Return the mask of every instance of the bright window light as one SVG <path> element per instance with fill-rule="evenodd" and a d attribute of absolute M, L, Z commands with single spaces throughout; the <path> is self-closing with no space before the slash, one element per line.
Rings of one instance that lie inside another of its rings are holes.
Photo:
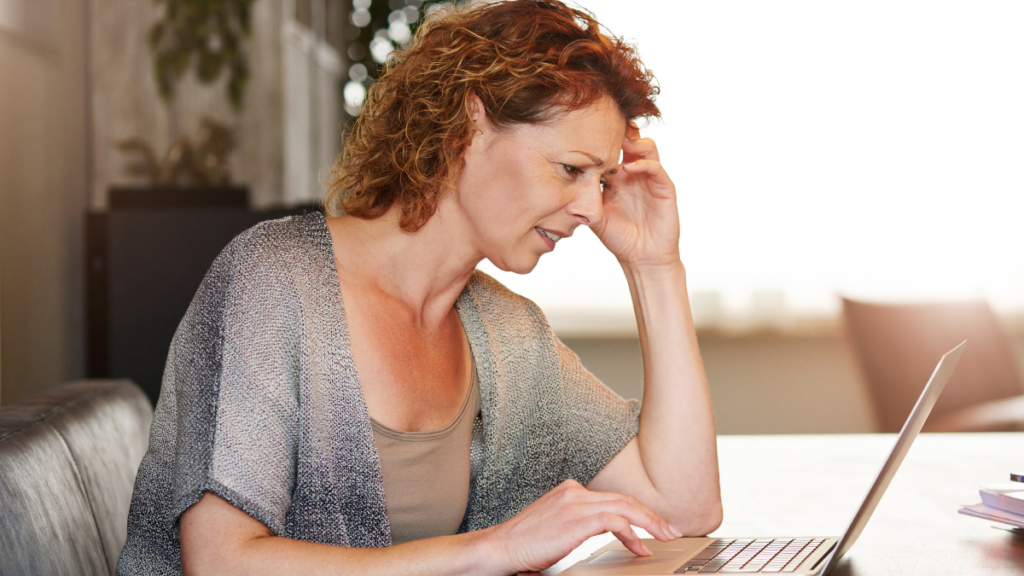
<path fill-rule="evenodd" d="M 658 102 L 664 116 L 643 132 L 657 140 L 661 156 L 677 186 L 682 227 L 681 248 L 696 317 L 704 324 L 739 318 L 827 318 L 839 313 L 839 295 L 872 300 L 904 301 L 986 297 L 1001 313 L 1024 314 L 1024 34 L 1024 3 L 1008 1 L 956 2 L 927 0 L 838 3 L 807 0 L 771 1 L 585 0 L 581 2 L 616 34 L 633 41 L 662 87 Z M 542 306 L 558 327 L 560 317 L 622 317 L 632 309 L 627 287 L 617 264 L 590 232 L 580 229 L 526 277 L 502 272 L 485 262 L 481 268 Z"/>

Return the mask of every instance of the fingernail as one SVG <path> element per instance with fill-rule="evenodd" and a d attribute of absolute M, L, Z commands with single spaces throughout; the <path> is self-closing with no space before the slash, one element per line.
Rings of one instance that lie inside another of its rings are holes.
<path fill-rule="evenodd" d="M 652 553 L 648 547 L 644 544 L 641 541 L 641 545 L 645 553 L 645 555 L 649 556 L 653 554 Z"/>
<path fill-rule="evenodd" d="M 623 167 L 626 168 L 630 168 L 634 167 L 635 163 L 633 162 L 629 162 L 631 163 L 624 164 Z"/>
<path fill-rule="evenodd" d="M 682 532 L 677 528 L 676 529 L 673 525 L 669 524 L 669 528 L 672 533 L 678 538 L 683 536 Z"/>

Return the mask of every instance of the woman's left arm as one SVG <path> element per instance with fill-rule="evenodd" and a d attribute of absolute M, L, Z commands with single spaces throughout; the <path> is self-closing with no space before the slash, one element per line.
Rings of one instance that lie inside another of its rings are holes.
<path fill-rule="evenodd" d="M 640 138 L 639 132 L 632 124 L 623 145 L 623 166 L 609 178 L 605 194 L 603 220 L 592 229 L 619 260 L 629 284 L 637 321 L 644 368 L 644 390 L 638 435 L 592 479 L 587 488 L 632 495 L 666 518 L 684 535 L 708 534 L 720 525 L 722 518 L 714 418 L 707 383 L 700 356 L 687 294 L 685 270 L 678 253 L 679 225 L 675 188 L 661 164 L 653 140 Z"/>

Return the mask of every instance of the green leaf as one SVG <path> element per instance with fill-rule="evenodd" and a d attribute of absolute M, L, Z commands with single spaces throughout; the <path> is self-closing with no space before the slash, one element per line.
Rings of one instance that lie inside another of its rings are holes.
<path fill-rule="evenodd" d="M 174 73 L 174 75 L 180 77 L 188 67 L 192 54 L 190 50 L 186 50 L 178 49 L 168 54 L 170 61 L 170 68 Z"/>
<path fill-rule="evenodd" d="M 151 27 L 148 37 L 148 43 L 152 51 L 155 50 L 159 45 L 164 33 L 164 26 L 158 22 Z"/>
<path fill-rule="evenodd" d="M 251 36 L 251 11 L 252 1 L 243 1 L 237 3 L 237 16 L 244 35 L 248 37 Z"/>
<path fill-rule="evenodd" d="M 158 74 L 157 79 L 158 87 L 160 94 L 164 100 L 170 99 L 173 94 L 173 76 L 166 70 L 165 70 Z"/>
<path fill-rule="evenodd" d="M 247 59 L 241 45 L 241 38 L 251 36 L 252 5 L 255 0 L 153 0 L 164 8 L 163 15 L 150 27 L 148 41 L 153 57 L 153 71 L 161 96 L 166 99 L 173 96 L 174 86 L 194 62 L 197 79 L 208 84 L 217 80 L 224 67 L 229 67 L 231 76 L 227 86 L 228 97 L 235 108 L 240 109 L 248 75 Z M 216 50 L 211 49 L 213 38 L 221 40 Z"/>
<path fill-rule="evenodd" d="M 215 55 L 205 49 L 201 49 L 198 53 L 197 74 L 199 80 L 205 83 L 209 83 L 216 79 L 220 70 L 220 64 Z"/>

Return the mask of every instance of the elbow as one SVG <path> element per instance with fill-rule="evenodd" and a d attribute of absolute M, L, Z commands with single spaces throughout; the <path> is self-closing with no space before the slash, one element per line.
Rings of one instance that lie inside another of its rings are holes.
<path fill-rule="evenodd" d="M 697 506 L 688 507 L 684 510 L 680 510 L 668 517 L 670 523 L 681 531 L 684 536 L 704 536 L 718 529 L 723 521 L 724 514 L 720 497 L 716 494 L 714 498 L 709 498 Z"/>
<path fill-rule="evenodd" d="M 707 507 L 700 519 L 700 528 L 696 531 L 696 535 L 706 535 L 718 529 L 722 523 L 724 516 L 722 504 L 720 498 L 717 498 L 713 505 Z"/>

